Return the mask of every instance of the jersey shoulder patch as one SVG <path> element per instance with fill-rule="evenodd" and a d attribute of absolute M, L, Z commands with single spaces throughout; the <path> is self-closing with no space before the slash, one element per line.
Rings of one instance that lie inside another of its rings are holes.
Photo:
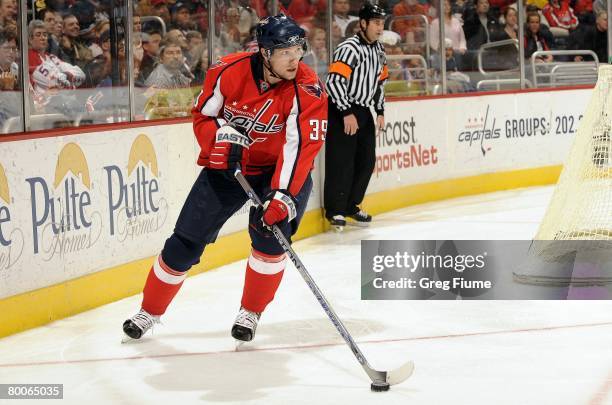
<path fill-rule="evenodd" d="M 210 66 L 209 70 L 217 69 L 231 64 L 242 59 L 247 59 L 252 53 L 244 52 L 239 52 L 222 57 L 218 59 L 215 63 Z"/>
<path fill-rule="evenodd" d="M 312 96 L 320 99 L 323 93 L 323 89 L 320 83 L 308 84 L 303 83 L 305 84 L 299 84 L 299 86 L 303 91 Z"/>
<path fill-rule="evenodd" d="M 315 72 L 309 66 L 302 62 L 300 62 L 298 73 L 295 80 L 299 88 L 304 92 L 309 95 L 320 99 L 325 93 L 324 88 L 319 78 Z"/>

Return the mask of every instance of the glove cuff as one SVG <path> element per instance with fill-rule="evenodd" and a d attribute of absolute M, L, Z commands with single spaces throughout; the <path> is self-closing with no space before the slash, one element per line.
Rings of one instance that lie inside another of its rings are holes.
<path fill-rule="evenodd" d="M 249 137 L 239 131 L 234 127 L 230 125 L 224 125 L 216 131 L 215 141 L 218 143 L 226 142 L 238 145 L 248 149 L 250 147 L 251 141 Z"/>
<path fill-rule="evenodd" d="M 281 202 L 286 206 L 288 214 L 287 218 L 289 222 L 294 219 L 297 215 L 297 210 L 295 202 L 293 198 L 289 195 L 277 189 L 272 198 Z"/>

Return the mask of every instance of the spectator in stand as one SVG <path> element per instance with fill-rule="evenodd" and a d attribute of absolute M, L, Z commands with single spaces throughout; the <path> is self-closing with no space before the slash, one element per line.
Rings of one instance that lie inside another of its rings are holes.
<path fill-rule="evenodd" d="M 244 51 L 249 52 L 257 52 L 259 49 L 257 43 L 256 35 L 256 31 L 257 25 L 253 27 L 252 27 L 247 38 L 244 43 Z"/>
<path fill-rule="evenodd" d="M 188 31 L 185 36 L 188 45 L 188 49 L 185 55 L 188 65 L 193 68 L 198 61 L 201 56 L 199 50 L 204 44 L 203 38 L 201 33 L 197 31 Z"/>
<path fill-rule="evenodd" d="M 180 45 L 169 41 L 165 41 L 160 44 L 160 62 L 149 76 L 145 82 L 146 86 L 165 89 L 184 88 L 189 86 L 193 78 L 186 74 L 184 67 L 184 57 Z"/>
<path fill-rule="evenodd" d="M 607 11 L 607 0 L 594 0 L 593 5 L 593 10 L 596 15 L 601 12 L 604 11 L 608 12 Z"/>
<path fill-rule="evenodd" d="M 445 37 L 445 49 L 444 53 L 445 61 L 445 69 L 447 76 L 447 89 L 449 93 L 460 93 L 474 91 L 474 87 L 470 82 L 470 78 L 459 70 L 460 65 L 458 64 L 457 54 L 453 49 L 453 43 L 451 39 Z M 437 52 L 432 55 L 432 61 L 431 65 L 434 70 L 434 80 L 439 81 L 441 80 L 441 64 L 440 53 Z"/>
<path fill-rule="evenodd" d="M 608 63 L 608 56 L 607 47 L 608 45 L 607 30 L 608 19 L 607 12 L 603 11 L 599 11 L 597 14 L 595 24 L 594 26 L 588 25 L 582 25 L 576 30 L 571 33 L 568 43 L 568 49 L 575 50 L 592 50 L 597 56 L 600 63 Z M 593 59 L 591 58 L 580 55 L 574 56 L 574 61 L 580 61 Z"/>
<path fill-rule="evenodd" d="M 508 7 L 517 2 L 514 0 L 490 0 L 490 7 L 492 10 L 494 15 L 498 16 L 504 14 Z"/>
<path fill-rule="evenodd" d="M 419 18 L 413 17 L 410 16 L 415 16 L 422 15 L 427 17 L 427 9 L 416 0 L 402 0 L 392 8 L 394 17 L 410 17 L 412 18 L 403 18 L 395 19 L 393 23 L 392 30 L 400 34 L 402 38 L 406 38 L 409 33 L 421 32 L 424 28 L 424 22 Z M 414 39 L 418 41 L 420 39 L 416 38 Z"/>
<path fill-rule="evenodd" d="M 268 0 L 251 0 L 250 3 L 250 7 L 253 8 L 261 20 L 262 19 L 270 15 L 270 13 L 272 5 L 272 1 Z"/>
<path fill-rule="evenodd" d="M 101 20 L 109 20 L 108 16 L 103 12 L 98 12 L 93 3 L 87 0 L 82 0 L 74 3 L 69 9 L 70 14 L 74 15 L 78 20 L 80 29 L 79 33 L 78 42 L 88 47 L 93 43 L 97 41 L 96 32 L 95 30 L 97 22 Z M 102 32 L 103 28 L 102 27 L 98 33 Z M 96 19 L 96 15 L 98 15 L 99 19 Z"/>
<path fill-rule="evenodd" d="M 310 27 L 314 26 L 314 18 L 320 10 L 325 10 L 327 6 L 326 0 L 279 0 L 279 12 L 283 13 L 291 17 L 300 25 L 304 25 L 310 28 Z"/>
<path fill-rule="evenodd" d="M 104 59 L 104 61 L 108 69 L 108 73 L 99 84 L 99 87 L 126 86 L 127 84 L 127 68 L 125 46 L 125 40 L 122 34 L 117 39 L 117 54 L 118 70 L 119 76 L 113 79 L 111 76 L 112 63 L 111 56 L 110 29 L 102 34 L 99 40 L 102 45 L 103 54 L 101 55 Z"/>
<path fill-rule="evenodd" d="M 103 81 L 108 78 L 111 72 L 110 43 L 110 30 L 108 29 L 101 33 L 96 44 L 100 52 L 89 62 L 85 66 L 84 71 L 86 75 L 85 85 L 84 87 L 110 86 L 110 82 L 102 85 Z"/>
<path fill-rule="evenodd" d="M 387 58 L 387 62 L 389 77 L 387 82 L 385 85 L 385 89 L 395 81 L 408 81 L 412 79 L 412 76 L 407 67 L 408 63 L 406 60 L 397 60 L 388 57 L 392 55 L 402 55 L 403 53 L 400 45 L 401 38 L 399 34 L 393 31 L 384 30 L 379 39 L 379 41 L 384 47 Z"/>
<path fill-rule="evenodd" d="M 493 36 L 495 41 L 499 41 L 511 39 L 518 40 L 518 15 L 516 10 L 512 7 L 507 7 L 503 13 L 505 24 L 502 28 L 496 31 Z"/>
<path fill-rule="evenodd" d="M 548 23 L 551 28 L 555 27 L 564 29 L 568 31 L 574 30 L 578 25 L 578 20 L 569 4 L 569 0 L 549 0 L 549 3 L 543 8 L 542 12 Z"/>
<path fill-rule="evenodd" d="M 555 38 L 548 25 L 540 23 L 540 34 L 545 40 L 548 45 L 553 49 L 555 48 Z M 532 4 L 525 5 L 525 14 L 526 16 L 532 13 L 536 13 L 540 15 L 540 21 L 542 21 L 543 17 L 540 10 L 536 6 Z"/>
<path fill-rule="evenodd" d="M 151 15 L 159 17 L 165 22 L 166 30 L 170 29 L 171 19 L 169 11 L 166 0 L 150 0 L 151 8 Z M 156 21 L 150 21 L 145 24 L 146 30 L 157 30 L 161 32 L 162 30 L 161 24 Z"/>
<path fill-rule="evenodd" d="M 108 20 L 104 19 L 105 20 L 99 20 L 96 24 L 93 31 L 94 32 L 93 36 L 94 38 L 93 42 L 89 45 L 89 49 L 90 49 L 94 58 L 100 55 L 102 55 L 103 51 L 101 45 L 103 42 L 100 41 L 101 36 L 106 32 L 110 30 L 110 24 Z"/>
<path fill-rule="evenodd" d="M 197 31 L 188 31 L 185 36 L 188 46 L 190 50 L 193 49 L 198 46 L 202 45 L 204 40 L 201 33 Z"/>
<path fill-rule="evenodd" d="M 464 0 L 455 0 L 451 5 L 453 15 L 457 15 L 458 18 L 462 16 L 465 10 L 466 6 L 466 1 Z"/>
<path fill-rule="evenodd" d="M 353 21 L 358 21 L 358 16 L 353 16 L 348 14 L 350 9 L 349 0 L 333 0 L 333 16 L 334 20 L 338 25 L 342 31 L 342 36 L 348 36 L 353 34 L 347 33 L 346 29 L 349 23 Z"/>
<path fill-rule="evenodd" d="M 249 37 L 250 31 L 252 27 L 256 26 L 259 21 L 259 17 L 255 9 L 250 6 L 249 0 L 238 0 L 237 6 L 239 13 L 240 19 L 239 17 L 238 28 L 241 34 L 242 43 Z"/>
<path fill-rule="evenodd" d="M 33 72 L 47 57 L 48 35 L 44 23 L 39 20 L 32 20 L 28 26 L 28 36 L 29 40 L 28 59 L 29 74 L 31 76 Z"/>
<path fill-rule="evenodd" d="M 142 39 L 143 33 L 139 32 L 134 32 L 133 39 L 133 49 L 132 53 L 133 55 L 133 64 L 132 68 L 133 68 L 132 76 L 135 80 L 139 79 L 141 66 L 144 55 L 144 50 L 142 46 Z M 135 84 L 139 87 L 143 87 L 144 82 L 139 82 Z"/>
<path fill-rule="evenodd" d="M 346 28 L 345 31 L 344 37 L 347 38 L 354 35 L 359 33 L 361 30 L 359 23 L 359 20 L 357 20 L 349 23 Z"/>
<path fill-rule="evenodd" d="M 189 45 L 187 40 L 185 36 L 179 29 L 174 29 L 169 31 L 164 39 L 164 42 L 168 42 L 180 45 L 183 56 L 182 61 L 182 69 L 185 75 L 193 78 L 190 72 L 191 63 L 189 51 Z"/>
<path fill-rule="evenodd" d="M 17 25 L 17 12 L 18 14 L 17 4 L 16 0 L 0 0 L 0 26 L 4 27 L 10 25 Z"/>
<path fill-rule="evenodd" d="M 146 81 L 145 85 L 152 88 L 148 92 L 150 96 L 147 101 L 145 108 L 148 118 L 164 118 L 176 116 L 188 116 L 192 106 L 193 100 L 193 94 L 189 86 L 194 77 L 190 71 L 184 69 L 183 55 L 180 46 L 174 43 L 163 41 L 160 46 L 160 62 Z"/>
<path fill-rule="evenodd" d="M 0 29 L 0 125 L 3 125 L 9 118 L 16 117 L 20 117 L 22 114 L 21 108 L 22 102 L 21 82 L 20 81 L 19 68 L 16 62 L 18 51 L 16 37 L 14 30 L 5 31 Z"/>
<path fill-rule="evenodd" d="M 551 49 L 549 45 L 541 33 L 541 29 L 540 14 L 532 12 L 527 15 L 527 21 L 525 31 L 524 45 L 525 51 L 525 58 L 528 59 L 537 51 L 546 51 Z M 552 62 L 553 58 L 552 55 L 547 55 L 536 58 L 536 63 L 548 62 L 546 63 Z"/>
<path fill-rule="evenodd" d="M 44 23 L 48 34 L 48 45 L 47 52 L 54 55 L 59 57 L 61 60 L 64 56 L 59 43 L 59 39 L 61 38 L 62 26 L 60 22 L 61 18 L 58 14 L 49 8 L 45 8 L 39 13 L 40 17 Z"/>
<path fill-rule="evenodd" d="M 419 0 L 419 3 L 425 8 L 427 17 L 429 22 L 430 22 L 435 18 L 438 16 L 438 11 L 436 7 L 438 3 L 437 0 Z"/>
<path fill-rule="evenodd" d="M 196 30 L 203 32 L 208 32 L 209 28 L 208 21 L 208 1 L 199 1 L 194 4 L 194 8 L 193 12 L 191 16 L 196 25 Z M 219 18 L 215 18 L 215 24 L 220 24 L 220 18 L 218 11 L 215 16 Z"/>
<path fill-rule="evenodd" d="M 578 19 L 579 24 L 585 24 L 594 25 L 595 21 L 595 14 L 593 10 L 593 0 L 570 0 L 570 5 L 574 11 L 575 14 Z"/>
<path fill-rule="evenodd" d="M 87 112 L 102 111 L 114 111 L 121 102 L 122 96 L 127 97 L 126 89 L 127 83 L 127 68 L 125 48 L 125 40 L 123 34 L 119 33 L 116 38 L 116 51 L 115 60 L 111 59 L 111 49 L 110 30 L 106 30 L 101 34 L 97 40 L 103 53 L 96 57 L 85 66 L 86 80 L 86 87 L 99 89 L 90 92 L 85 103 L 85 108 Z M 115 87 L 115 93 L 111 92 L 110 87 Z M 113 71 L 116 64 L 119 69 Z M 102 122 L 106 121 L 105 117 Z"/>
<path fill-rule="evenodd" d="M 341 42 L 343 40 L 344 36 L 340 27 L 335 21 L 332 21 L 332 42 L 335 46 Z M 352 34 L 350 34 L 346 36 L 352 36 Z"/>
<path fill-rule="evenodd" d="M 136 13 L 133 16 L 133 32 L 135 33 L 139 33 L 142 31 L 141 16 Z"/>
<path fill-rule="evenodd" d="M 20 89 L 19 74 L 19 68 L 16 62 L 18 49 L 15 35 L 11 32 L 0 31 L 0 91 L 12 91 Z"/>
<path fill-rule="evenodd" d="M 196 24 L 192 21 L 191 16 L 191 6 L 189 3 L 179 0 L 171 8 L 171 23 L 169 29 L 175 29 L 179 30 L 184 34 L 191 30 L 193 30 L 196 28 Z"/>
<path fill-rule="evenodd" d="M 191 70 L 194 77 L 191 83 L 192 86 L 201 87 L 204 81 L 208 67 L 208 56 L 207 47 L 203 44 L 202 44 L 195 48 L 194 47 L 193 53 L 195 57 L 195 63 Z"/>
<path fill-rule="evenodd" d="M 445 28 L 445 36 L 452 41 L 453 51 L 459 55 L 465 54 L 467 47 L 464 32 L 460 21 L 456 17 L 452 15 L 452 10 L 450 0 L 444 0 Z M 435 18 L 430 25 L 430 43 L 432 49 L 437 50 L 439 46 L 439 18 Z"/>
<path fill-rule="evenodd" d="M 323 62 L 323 64 L 327 65 L 328 54 L 327 49 L 327 36 L 325 30 L 319 27 L 315 27 L 308 33 L 309 41 L 312 51 L 316 55 L 317 59 Z"/>
<path fill-rule="evenodd" d="M 322 81 L 325 81 L 328 69 L 328 55 L 326 43 L 326 33 L 324 29 L 316 27 L 311 29 L 308 33 L 309 52 L 304 57 L 304 62 L 312 67 Z"/>
<path fill-rule="evenodd" d="M 189 50 L 189 45 L 186 37 L 181 30 L 177 29 L 169 30 L 163 40 L 173 42 L 180 46 L 185 55 Z"/>
<path fill-rule="evenodd" d="M 64 23 L 63 20 L 63 16 L 59 11 L 55 11 L 55 28 L 53 32 L 54 36 L 55 35 L 58 42 L 60 44 L 61 40 L 63 33 L 63 27 Z"/>
<path fill-rule="evenodd" d="M 463 26 L 464 31 L 467 42 L 467 48 L 470 50 L 478 50 L 482 44 L 491 42 L 491 33 L 499 28 L 499 23 L 490 12 L 490 8 L 488 0 L 477 0 L 475 7 L 471 6 L 468 6 L 463 16 L 464 25 Z"/>
<path fill-rule="evenodd" d="M 30 81 L 32 85 L 32 98 L 34 105 L 36 111 L 44 111 L 51 107 L 51 106 L 47 107 L 51 99 L 57 95 L 59 89 L 72 89 L 80 86 L 85 79 L 85 75 L 79 67 L 62 61 L 54 55 L 47 53 L 48 39 L 48 35 L 44 23 L 39 20 L 32 20 L 28 26 L 28 35 L 29 41 L 28 58 Z M 60 102 L 52 106 L 55 111 L 68 109 L 70 113 L 74 113 L 74 103 L 72 106 L 65 104 L 65 99 Z"/>
<path fill-rule="evenodd" d="M 151 73 L 155 68 L 159 61 L 158 57 L 161 40 L 161 33 L 154 31 L 147 33 L 143 33 L 141 39 L 144 52 L 143 58 L 140 67 L 140 74 L 138 81 L 144 83 Z"/>
<path fill-rule="evenodd" d="M 47 53 L 48 39 L 48 34 L 44 22 L 37 20 L 32 20 L 28 26 L 28 42 L 29 40 L 28 56 L 29 74 L 32 75 L 35 70 L 44 62 L 49 59 L 56 60 L 60 60 L 57 58 L 51 58 L 51 54 Z"/>
<path fill-rule="evenodd" d="M 76 65 L 83 68 L 93 57 L 92 52 L 79 37 L 80 27 L 78 19 L 73 14 L 67 14 L 64 19 L 63 35 L 60 44 L 62 51 L 65 56 L 65 61 L 72 65 Z"/>
<path fill-rule="evenodd" d="M 224 55 L 242 50 L 241 34 L 238 25 L 240 17 L 239 12 L 237 8 L 232 7 L 227 9 L 225 20 L 220 35 L 220 45 L 223 50 Z"/>

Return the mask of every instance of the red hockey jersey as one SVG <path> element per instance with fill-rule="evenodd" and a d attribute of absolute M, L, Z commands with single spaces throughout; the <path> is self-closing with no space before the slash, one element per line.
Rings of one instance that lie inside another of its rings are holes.
<path fill-rule="evenodd" d="M 228 121 L 246 128 L 252 141 L 250 148 L 249 161 L 245 170 L 245 174 L 256 174 L 266 170 L 274 170 L 271 188 L 288 190 L 293 196 L 298 193 L 313 166 L 313 162 L 324 141 L 327 128 L 327 96 L 316 74 L 304 63 L 300 62 L 295 80 L 270 85 L 264 80 L 261 56 L 257 53 L 237 53 L 225 57 L 209 68 L 202 90 L 196 98 L 192 112 L 194 120 L 194 131 L 201 149 L 197 164 L 208 166 L 210 152 L 215 140 L 216 130 Z"/>

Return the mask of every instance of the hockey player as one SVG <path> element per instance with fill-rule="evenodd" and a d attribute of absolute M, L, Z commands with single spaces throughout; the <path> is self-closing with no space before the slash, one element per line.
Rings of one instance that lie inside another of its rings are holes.
<path fill-rule="evenodd" d="M 251 208 L 248 228 L 253 248 L 248 259 L 240 310 L 230 333 L 235 339 L 247 342 L 253 339 L 260 315 L 272 300 L 281 281 L 287 258 L 282 248 L 268 229 L 276 224 L 288 238 L 295 233 L 305 210 L 312 186 L 311 172 L 313 162 L 323 143 L 327 125 L 327 96 L 315 73 L 301 61 L 306 49 L 305 32 L 290 18 L 282 14 L 264 19 L 258 24 L 256 32 L 259 49 L 258 53 L 237 53 L 222 58 L 208 70 L 203 89 L 197 97 L 192 111 L 195 135 L 201 148 L 198 163 L 204 167 L 192 188 L 179 216 L 174 232 L 153 264 L 144 287 L 141 311 L 123 323 L 123 330 L 129 337 L 138 339 L 158 321 L 183 283 L 189 269 L 199 261 L 206 245 L 214 242 L 220 229 L 229 217 L 244 205 L 248 198 L 234 177 L 234 168 L 239 164 L 248 180 L 264 202 L 263 208 Z"/>

